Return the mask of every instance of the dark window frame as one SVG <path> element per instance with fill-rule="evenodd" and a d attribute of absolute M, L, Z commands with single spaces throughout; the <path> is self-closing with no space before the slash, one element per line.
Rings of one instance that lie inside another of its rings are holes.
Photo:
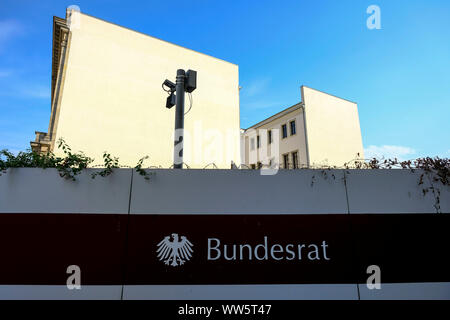
<path fill-rule="evenodd" d="M 294 151 L 291 153 L 293 165 L 293 169 L 298 169 L 299 167 L 299 160 L 298 151 Z"/>
<path fill-rule="evenodd" d="M 283 154 L 283 168 L 285 169 L 289 169 L 289 153 L 285 153 L 287 154 Z"/>
<path fill-rule="evenodd" d="M 284 139 L 288 137 L 288 133 L 287 124 L 283 124 L 281 125 L 282 131 L 281 129 L 282 133 L 282 139 Z"/>
<path fill-rule="evenodd" d="M 296 134 L 296 122 L 297 121 L 293 120 L 289 122 L 290 126 L 290 134 L 291 136 Z"/>

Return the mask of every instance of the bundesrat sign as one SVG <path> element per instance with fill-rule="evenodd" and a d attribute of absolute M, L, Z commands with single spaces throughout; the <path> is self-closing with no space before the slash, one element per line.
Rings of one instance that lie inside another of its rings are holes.
<path fill-rule="evenodd" d="M 129 267 L 134 272 L 128 274 L 130 283 L 137 284 L 145 283 L 162 284 L 218 284 L 286 283 L 334 283 L 355 281 L 355 276 L 348 267 L 352 260 L 347 217 L 342 215 L 283 215 L 156 215 L 130 215 L 129 226 Z M 154 252 L 143 256 L 142 252 Z M 147 270 L 152 270 L 150 278 Z M 321 226 L 319 231 L 314 226 Z"/>
<path fill-rule="evenodd" d="M 271 244 L 268 243 L 268 237 L 264 235 L 264 240 L 262 244 L 259 244 L 253 247 L 249 244 L 223 244 L 221 247 L 221 241 L 217 238 L 208 238 L 208 251 L 207 260 L 217 260 L 222 258 L 229 261 L 236 260 L 253 260 L 268 260 L 272 259 L 277 261 L 284 260 L 301 260 L 305 258 L 309 260 L 331 260 L 327 255 L 327 249 L 328 245 L 325 239 L 320 245 L 314 244 L 290 244 L 282 245 L 277 243 Z"/>
<path fill-rule="evenodd" d="M 268 260 L 272 259 L 277 261 L 284 260 L 302 260 L 305 256 L 309 260 L 321 260 L 319 259 L 330 260 L 326 253 L 328 245 L 324 240 L 321 245 L 311 244 L 287 244 L 284 246 L 277 243 L 268 245 L 268 237 L 264 236 L 264 242 L 253 247 L 251 244 L 223 244 L 221 247 L 221 241 L 217 238 L 207 238 L 207 260 L 218 260 L 222 258 L 228 261 L 239 260 Z M 173 241 L 170 241 L 170 236 L 166 236 L 158 245 L 157 251 L 159 260 L 163 260 L 166 265 L 170 265 L 176 267 L 184 264 L 186 260 L 190 260 L 193 253 L 193 245 L 185 236 L 181 236 L 181 240 L 178 241 L 178 233 L 172 233 Z"/>

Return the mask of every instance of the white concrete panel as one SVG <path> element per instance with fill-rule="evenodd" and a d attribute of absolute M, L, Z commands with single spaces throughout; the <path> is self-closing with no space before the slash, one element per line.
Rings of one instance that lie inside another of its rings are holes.
<path fill-rule="evenodd" d="M 131 206 L 130 213 L 154 214 L 212 214 L 216 213 L 231 214 L 326 214 L 348 213 L 343 176 L 343 172 L 338 170 L 326 171 L 327 179 L 323 175 L 321 170 L 281 170 L 275 175 L 261 175 L 259 170 L 150 170 L 153 174 L 149 181 L 135 174 L 133 181 Z"/>
<path fill-rule="evenodd" d="M 436 200 L 430 191 L 424 197 L 422 189 L 430 185 L 426 178 L 423 185 L 418 185 L 421 173 L 417 169 L 414 173 L 409 170 L 347 170 L 345 174 L 346 176 L 349 206 L 350 213 L 436 213 L 434 206 Z"/>
<path fill-rule="evenodd" d="M 304 285 L 128 285 L 124 286 L 124 300 L 228 300 L 354 300 L 358 299 L 357 284 L 306 284 Z"/>
<path fill-rule="evenodd" d="M 378 289 L 369 290 L 365 284 L 359 284 L 360 298 L 362 300 L 450 300 L 450 282 L 439 282 L 435 283 L 381 283 L 381 289 L 377 290 Z"/>
<path fill-rule="evenodd" d="M 74 289 L 70 290 L 65 285 L 0 285 L 0 300 L 82 300 L 86 299 L 93 300 L 121 300 L 122 286 L 120 285 L 100 286 L 88 285 L 84 286 L 79 290 Z"/>
<path fill-rule="evenodd" d="M 89 169 L 76 176 L 76 181 L 67 180 L 60 177 L 57 169 L 21 168 L 19 169 L 10 169 L 0 177 L 0 213 L 128 213 L 129 198 L 131 181 L 131 169 L 116 169 L 111 176 L 91 178 L 91 174 L 96 169 Z"/>

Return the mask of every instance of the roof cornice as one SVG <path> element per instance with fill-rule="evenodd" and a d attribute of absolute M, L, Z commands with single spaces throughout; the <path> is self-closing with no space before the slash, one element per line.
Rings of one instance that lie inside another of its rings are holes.
<path fill-rule="evenodd" d="M 66 19 L 54 16 L 53 19 L 53 32 L 52 55 L 52 65 L 51 88 L 51 105 L 53 105 L 54 94 L 55 90 L 58 73 L 59 66 L 61 54 L 61 44 L 64 38 L 63 35 L 69 32 L 69 30 Z"/>
<path fill-rule="evenodd" d="M 282 117 L 287 114 L 303 107 L 303 102 L 300 102 L 279 112 L 266 119 L 259 122 L 254 125 L 249 127 L 246 129 L 244 130 L 255 129 L 264 125 L 272 121 Z"/>

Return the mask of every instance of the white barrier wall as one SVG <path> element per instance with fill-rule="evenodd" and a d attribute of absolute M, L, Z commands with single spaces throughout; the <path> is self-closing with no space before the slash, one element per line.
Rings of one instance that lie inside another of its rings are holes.
<path fill-rule="evenodd" d="M 423 189 L 431 186 L 429 179 L 423 178 L 423 185 L 418 185 L 422 171 L 398 170 L 349 170 L 346 175 L 348 198 L 348 209 L 350 213 L 358 214 L 369 213 L 367 214 L 386 213 L 424 213 L 437 212 L 434 207 L 436 200 L 432 192 L 428 192 L 424 197 L 423 193 Z M 441 206 L 442 212 L 449 212 L 448 202 L 449 198 L 448 187 L 440 186 L 442 203 Z"/>
<path fill-rule="evenodd" d="M 441 214 L 436 214 L 436 199 L 430 191 L 424 196 L 422 191 L 430 182 L 424 178 L 425 185 L 418 185 L 420 173 L 407 170 L 282 170 L 272 176 L 263 176 L 256 170 L 149 170 L 150 181 L 129 169 L 116 169 L 110 177 L 91 179 L 93 169 L 85 170 L 74 182 L 60 178 L 56 169 L 11 169 L 0 177 L 0 218 L 4 226 L 0 231 L 5 239 L 0 239 L 13 262 L 0 266 L 0 299 L 280 299 L 450 299 L 450 279 L 422 276 L 412 283 L 410 275 L 396 279 L 387 259 L 385 268 L 389 270 L 380 290 L 369 290 L 364 282 L 366 272 L 349 260 L 348 265 L 338 256 L 359 255 L 364 250 L 348 238 L 352 233 L 377 250 L 377 242 L 364 237 L 371 233 L 382 240 L 387 233 L 392 241 L 398 241 L 395 230 L 403 224 L 412 224 L 406 229 L 419 230 L 422 219 L 431 225 L 428 216 L 441 218 L 436 236 L 442 234 L 450 212 L 450 189 L 439 185 Z M 245 277 L 235 281 L 230 274 L 240 271 L 227 262 L 199 261 L 202 240 L 212 237 L 260 242 L 266 234 L 271 242 L 283 238 L 284 233 L 289 241 L 295 238 L 311 241 L 329 240 L 333 266 L 304 264 L 306 274 L 293 276 L 289 283 L 290 264 L 268 266 L 275 272 L 286 270 L 286 275 L 279 276 L 266 274 L 266 267 L 241 263 Z M 195 256 L 181 268 L 166 268 L 156 257 L 156 243 L 172 232 L 180 232 L 194 242 Z M 64 283 L 68 275 L 62 267 L 79 261 L 82 269 L 82 290 L 68 290 Z M 348 275 L 321 281 L 319 273 L 340 270 L 351 269 Z M 22 277 L 19 271 L 21 261 L 36 272 Z M 31 259 L 36 250 L 42 250 L 42 260 L 37 262 Z M 393 221 L 391 229 L 383 229 L 385 223 L 377 218 Z M 170 277 L 151 278 L 151 274 L 169 273 Z M 369 228 L 379 222 L 382 235 Z M 225 277 L 213 279 L 208 274 L 220 274 L 220 269 Z M 57 267 L 46 261 L 58 257 Z M 434 230 L 427 230 L 422 236 L 428 239 Z M 150 278 L 139 276 L 147 269 Z M 32 265 L 43 262 L 42 270 Z M 260 274 L 268 283 L 258 281 Z M 404 230 L 399 229 L 399 237 L 403 237 Z M 19 232 L 11 230 L 20 226 Z M 66 250 L 75 252 L 73 257 Z"/>
<path fill-rule="evenodd" d="M 129 206 L 132 213 L 229 213 L 252 214 L 280 213 L 289 214 L 312 213 L 434 213 L 435 198 L 430 191 L 423 197 L 422 189 L 430 185 L 429 179 L 424 179 L 424 186 L 418 186 L 421 171 L 394 170 L 281 170 L 275 175 L 262 175 L 256 170 L 178 170 L 164 169 L 150 170 L 150 180 L 145 180 L 135 172 L 132 182 L 132 169 L 116 169 L 110 177 L 91 179 L 90 175 L 96 169 L 88 169 L 78 176 L 76 182 L 60 178 L 58 172 L 54 169 L 21 168 L 11 169 L 0 177 L 0 213 L 12 212 L 107 213 L 128 213 Z M 434 183 L 441 191 L 441 213 L 450 213 L 450 188 Z M 130 189 L 132 184 L 132 189 L 130 205 Z M 345 174 L 346 184 L 342 181 Z"/>
<path fill-rule="evenodd" d="M 98 176 L 93 180 L 90 175 L 96 170 L 88 169 L 76 176 L 76 181 L 67 180 L 60 177 L 57 169 L 48 169 L 23 168 L 19 169 L 11 169 L 0 177 L 0 213 L 94 213 L 127 214 L 129 209 L 129 202 L 132 170 L 117 170 L 111 175 L 104 178 Z"/>
<path fill-rule="evenodd" d="M 133 182 L 133 189 L 130 210 L 132 214 L 148 213 L 161 214 L 298 214 L 306 213 L 311 214 L 336 214 L 348 212 L 345 187 L 343 179 L 343 171 L 327 171 L 329 178 L 324 180 L 321 173 L 310 170 L 281 170 L 275 175 L 262 176 L 257 170 L 156 170 L 150 182 L 135 175 Z M 331 175 L 335 176 L 334 180 Z"/>

